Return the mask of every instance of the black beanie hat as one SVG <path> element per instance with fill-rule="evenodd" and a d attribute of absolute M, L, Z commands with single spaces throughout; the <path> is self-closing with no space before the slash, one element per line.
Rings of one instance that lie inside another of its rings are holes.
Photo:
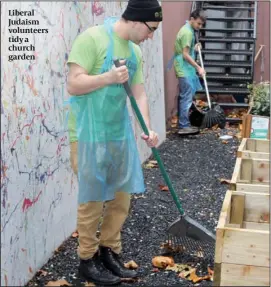
<path fill-rule="evenodd" d="M 162 8 L 157 0 L 128 0 L 128 5 L 122 16 L 124 19 L 132 21 L 145 22 L 161 22 L 162 20 Z"/>

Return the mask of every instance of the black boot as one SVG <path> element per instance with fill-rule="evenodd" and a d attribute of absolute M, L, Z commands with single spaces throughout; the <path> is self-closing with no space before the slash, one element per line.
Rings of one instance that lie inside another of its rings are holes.
<path fill-rule="evenodd" d="M 100 247 L 100 257 L 102 262 L 106 268 L 119 277 L 124 278 L 134 278 L 138 276 L 137 272 L 134 270 L 130 270 L 124 267 L 124 265 L 121 261 L 119 255 L 115 253 L 110 249 L 112 248 L 104 247 Z"/>
<path fill-rule="evenodd" d="M 93 258 L 86 260 L 80 260 L 79 272 L 79 276 L 86 280 L 88 280 L 93 283 L 99 285 L 103 285 L 107 286 L 119 284 L 122 280 L 120 278 L 114 275 L 108 270 L 104 267 L 100 260 L 98 253 L 98 252 L 93 256 Z"/>

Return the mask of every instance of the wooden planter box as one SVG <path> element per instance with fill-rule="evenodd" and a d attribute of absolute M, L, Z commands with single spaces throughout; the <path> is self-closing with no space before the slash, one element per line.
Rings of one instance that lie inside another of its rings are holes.
<path fill-rule="evenodd" d="M 223 204 L 216 232 L 215 268 L 214 269 L 214 282 L 213 286 L 270 286 L 270 274 L 269 242 L 270 202 L 270 195 L 260 193 L 232 191 L 230 189 L 226 194 Z"/>
<path fill-rule="evenodd" d="M 269 178 L 270 170 L 270 161 L 262 159 L 247 159 L 237 158 L 236 163 L 230 185 L 230 190 L 236 190 L 250 192 L 250 191 L 255 192 L 260 192 L 269 194 L 270 192 Z"/>
<path fill-rule="evenodd" d="M 269 140 L 255 139 L 244 138 L 241 143 L 238 149 L 237 156 L 238 157 L 251 159 L 249 158 L 264 159 L 269 160 L 270 156 L 270 142 Z"/>

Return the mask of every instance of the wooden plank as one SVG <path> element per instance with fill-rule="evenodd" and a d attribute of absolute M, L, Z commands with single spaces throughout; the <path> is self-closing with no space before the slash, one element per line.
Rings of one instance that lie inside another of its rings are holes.
<path fill-rule="evenodd" d="M 245 194 L 239 194 L 239 195 L 232 193 L 231 202 L 231 208 L 230 219 L 229 223 L 231 224 L 235 224 L 239 225 L 239 229 L 242 226 L 244 214 L 245 204 Z"/>
<path fill-rule="evenodd" d="M 245 205 L 244 210 L 244 221 L 255 222 L 264 222 L 268 223 L 269 222 L 270 214 L 270 195 L 266 194 L 258 193 L 246 193 L 244 205 Z"/>
<path fill-rule="evenodd" d="M 229 222 L 230 215 L 231 201 L 231 196 L 232 192 L 228 190 L 226 193 L 222 206 L 217 227 L 216 230 L 216 236 L 215 255 L 215 262 L 217 263 L 221 263 L 222 261 L 222 254 L 224 238 L 224 228 Z"/>
<path fill-rule="evenodd" d="M 243 159 L 241 160 L 241 164 L 240 177 L 239 175 L 240 180 L 244 180 L 249 182 L 247 183 L 250 183 L 252 179 L 252 177 L 253 163 L 251 159 Z M 238 179 L 237 181 L 239 181 Z"/>
<path fill-rule="evenodd" d="M 221 263 L 215 263 L 214 266 L 214 271 L 213 282 L 213 286 L 221 286 L 220 281 L 221 283 Z"/>
<path fill-rule="evenodd" d="M 270 154 L 269 153 L 261 152 L 254 152 L 248 151 L 244 151 L 242 152 L 238 152 L 237 156 L 244 159 L 264 159 L 268 160 L 270 158 Z"/>
<path fill-rule="evenodd" d="M 268 223 L 263 223 L 251 222 L 243 221 L 243 223 L 242 228 L 246 229 L 261 230 L 270 231 L 270 224 Z"/>
<path fill-rule="evenodd" d="M 239 179 L 240 175 L 241 166 L 242 160 L 241 158 L 237 158 L 236 161 L 236 162 L 233 173 L 230 184 L 230 189 L 232 190 L 236 190 L 236 184 Z"/>
<path fill-rule="evenodd" d="M 251 151 L 254 152 L 256 151 L 256 140 L 254 139 L 248 139 L 246 142 L 245 150 Z"/>
<path fill-rule="evenodd" d="M 253 184 L 237 183 L 235 189 L 235 190 L 249 192 L 255 192 L 255 191 L 259 193 L 270 194 L 270 186 L 267 184 Z"/>
<path fill-rule="evenodd" d="M 241 143 L 238 148 L 237 155 L 238 159 L 240 157 L 242 157 L 243 152 L 246 151 L 247 141 L 248 139 L 247 138 L 243 138 L 241 142 Z"/>
<path fill-rule="evenodd" d="M 222 254 L 222 263 L 243 264 L 247 264 L 247 262 L 254 266 L 270 267 L 269 248 L 269 231 L 257 230 L 244 229 L 230 228 L 225 228 L 224 239 Z"/>
<path fill-rule="evenodd" d="M 270 161 L 268 160 L 263 160 L 253 159 L 252 161 L 251 159 L 252 167 L 252 179 L 253 183 L 269 183 L 270 181 L 270 172 L 269 167 L 270 169 Z"/>
<path fill-rule="evenodd" d="M 253 140 L 256 142 L 256 147 L 255 152 L 269 153 L 270 155 L 270 140 L 264 139 L 247 139 L 249 140 L 247 144 L 248 147 L 249 147 L 249 142 Z M 248 149 L 250 148 L 248 148 L 246 148 Z"/>
<path fill-rule="evenodd" d="M 223 263 L 220 267 L 220 285 L 215 284 L 212 286 L 270 286 L 270 271 L 268 267 L 262 267 L 247 265 L 243 265 L 231 264 Z"/>

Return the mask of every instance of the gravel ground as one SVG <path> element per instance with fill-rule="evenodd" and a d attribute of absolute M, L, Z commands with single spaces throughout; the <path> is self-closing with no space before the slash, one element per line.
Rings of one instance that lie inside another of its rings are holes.
<path fill-rule="evenodd" d="M 220 182 L 220 178 L 230 179 L 235 165 L 236 153 L 239 143 L 236 136 L 224 143 L 217 135 L 237 132 L 233 127 L 228 129 L 204 132 L 195 136 L 181 137 L 172 132 L 168 133 L 166 141 L 160 146 L 159 151 L 171 179 L 187 214 L 204 226 L 214 232 L 216 226 L 226 190 L 229 186 Z M 159 246 L 167 240 L 166 230 L 169 225 L 178 218 L 179 214 L 169 192 L 159 190 L 158 184 L 164 184 L 159 168 L 144 169 L 144 173 L 147 190 L 143 197 L 133 198 L 129 217 L 126 222 L 123 231 L 123 257 L 124 261 L 134 260 L 139 266 L 140 279 L 138 282 L 128 283 L 123 282 L 120 286 L 195 286 L 191 282 L 180 278 L 172 271 L 158 270 L 153 267 L 151 262 L 153 257 L 163 254 L 164 250 Z M 79 262 L 76 253 L 77 239 L 71 237 L 66 241 L 45 265 L 41 269 L 47 274 L 39 272 L 26 286 L 44 286 L 50 281 L 64 279 L 75 286 L 85 286 L 77 277 L 77 270 Z M 207 262 L 199 258 L 192 258 L 178 254 L 174 256 L 175 263 L 187 263 L 191 261 L 203 268 L 208 263 L 212 266 L 212 260 Z M 196 286 L 212 286 L 212 281 L 202 281 Z"/>

